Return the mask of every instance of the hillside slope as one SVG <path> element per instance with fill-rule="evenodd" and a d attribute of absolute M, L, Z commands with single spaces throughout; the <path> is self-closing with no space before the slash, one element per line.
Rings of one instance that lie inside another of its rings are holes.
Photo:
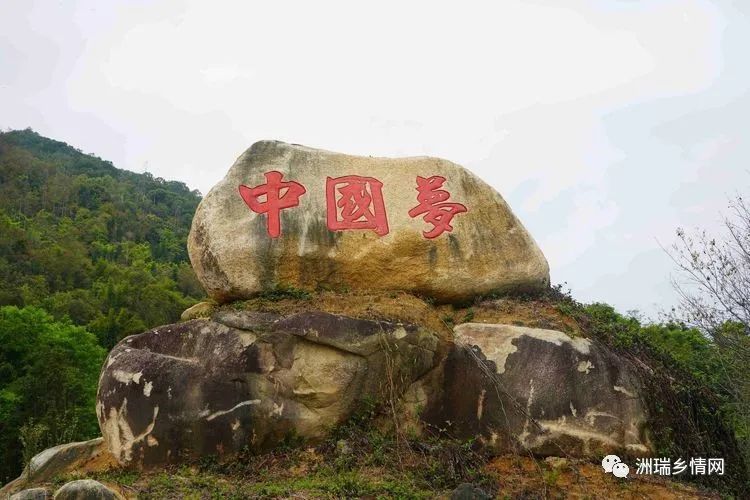
<path fill-rule="evenodd" d="M 111 163 L 83 153 L 64 143 L 43 137 L 28 129 L 0 133 L 0 234 L 0 305 L 40 306 L 57 318 L 65 317 L 95 333 L 104 347 L 108 348 L 125 335 L 139 332 L 148 327 L 175 321 L 183 310 L 203 295 L 188 263 L 185 241 L 200 194 L 182 183 L 117 169 Z"/>
<path fill-rule="evenodd" d="M 19 475 L 23 456 L 66 441 L 94 437 L 98 432 L 93 404 L 99 372 L 104 355 L 122 337 L 177 320 L 182 311 L 204 296 L 187 259 L 185 241 L 200 194 L 181 183 L 116 169 L 112 164 L 82 152 L 64 143 L 43 137 L 30 130 L 0 133 L 0 483 Z"/>

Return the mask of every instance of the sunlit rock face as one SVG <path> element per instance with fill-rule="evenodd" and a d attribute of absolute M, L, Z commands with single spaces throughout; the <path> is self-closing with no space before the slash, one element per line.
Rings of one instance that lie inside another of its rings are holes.
<path fill-rule="evenodd" d="M 221 312 L 211 320 L 198 320 L 162 327 L 125 339 L 114 348 L 105 363 L 98 390 L 97 413 L 103 436 L 111 452 L 122 465 L 149 466 L 204 455 L 231 453 L 247 448 L 260 451 L 272 448 L 291 438 L 302 438 L 313 441 L 325 437 L 330 430 L 348 417 L 362 398 L 382 399 L 385 380 L 396 381 L 393 389 L 398 395 L 410 384 L 434 366 L 438 338 L 420 328 L 379 321 L 369 321 L 315 312 L 285 316 L 244 312 Z"/>
<path fill-rule="evenodd" d="M 455 347 L 430 377 L 419 381 L 409 390 L 425 409 L 421 416 L 431 425 L 459 438 L 476 438 L 487 447 L 497 452 L 528 450 L 539 455 L 600 457 L 612 452 L 649 453 L 651 446 L 645 434 L 646 414 L 640 399 L 641 385 L 626 361 L 598 343 L 588 339 L 571 337 L 559 331 L 529 328 L 507 325 L 467 323 L 455 327 Z"/>
<path fill-rule="evenodd" d="M 188 241 L 189 256 L 198 278 L 210 296 L 219 302 L 250 297 L 263 291 L 281 287 L 408 291 L 443 302 L 466 300 L 486 293 L 538 289 L 549 284 L 549 269 L 545 257 L 499 193 L 464 168 L 443 159 L 424 157 L 392 159 L 345 155 L 276 141 L 259 141 L 242 154 L 226 175 L 204 198 L 196 211 Z"/>

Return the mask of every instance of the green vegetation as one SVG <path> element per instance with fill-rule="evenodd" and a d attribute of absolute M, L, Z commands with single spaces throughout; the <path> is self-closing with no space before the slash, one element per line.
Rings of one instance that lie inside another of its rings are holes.
<path fill-rule="evenodd" d="M 22 458 L 42 448 L 65 442 L 93 437 L 99 432 L 93 409 L 98 376 L 105 352 L 124 336 L 177 320 L 182 311 L 204 296 L 188 262 L 185 241 L 200 194 L 179 183 L 116 169 L 110 163 L 81 152 L 61 142 L 44 138 L 30 130 L 0 133 L 0 306 L 17 306 L 2 308 L 0 335 L 0 483 L 20 474 Z"/>
<path fill-rule="evenodd" d="M 81 152 L 63 143 L 44 138 L 30 130 L 0 133 L 0 301 L 0 305 L 40 306 L 58 319 L 66 318 L 96 334 L 103 346 L 109 348 L 126 335 L 140 332 L 150 327 L 175 321 L 183 310 L 204 296 L 188 262 L 185 243 L 194 211 L 201 197 L 183 184 L 117 169 L 107 162 Z"/>
<path fill-rule="evenodd" d="M 260 293 L 259 298 L 271 301 L 278 301 L 286 299 L 308 300 L 313 296 L 310 292 L 288 285 L 282 285 L 270 290 Z"/>
<path fill-rule="evenodd" d="M 179 498 L 284 498 L 300 496 L 304 498 L 383 498 L 428 499 L 447 493 L 463 482 L 472 482 L 491 492 L 497 489 L 495 474 L 485 470 L 486 457 L 473 450 L 473 443 L 446 439 L 398 436 L 380 422 L 379 418 L 391 419 L 371 401 L 363 401 L 359 410 L 344 424 L 333 430 L 329 438 L 316 446 L 301 446 L 297 444 L 280 447 L 261 456 L 246 450 L 238 456 L 225 460 L 210 455 L 194 462 L 134 477 L 130 471 L 103 472 L 92 476 L 103 482 L 126 486 L 140 498 L 148 499 Z M 74 476 L 57 478 L 56 486 L 74 478 Z"/>
<path fill-rule="evenodd" d="M 20 309 L 14 306 L 5 306 L 0 308 L 0 478 L 5 483 L 19 474 L 22 456 L 27 460 L 36 453 L 50 446 L 79 439 L 94 438 L 98 433 L 98 426 L 94 412 L 96 387 L 100 369 L 106 353 L 91 333 L 68 322 L 57 322 L 42 310 L 32 307 Z"/>
<path fill-rule="evenodd" d="M 568 297 L 563 304 L 579 322 L 588 335 L 605 343 L 627 360 L 645 383 L 643 392 L 650 419 L 649 428 L 658 456 L 675 458 L 706 457 L 723 457 L 728 466 L 725 476 L 694 476 L 692 480 L 732 494 L 750 489 L 750 459 L 749 436 L 750 424 L 743 414 L 747 401 L 738 400 L 735 388 L 737 383 L 732 372 L 726 369 L 728 356 L 740 357 L 742 353 L 725 350 L 696 329 L 676 322 L 642 325 L 637 318 L 623 316 L 606 304 L 580 305 Z M 733 323 L 726 323 L 725 328 L 738 328 Z"/>
<path fill-rule="evenodd" d="M 711 493 L 675 483 L 658 485 L 635 478 L 625 481 L 610 481 L 603 477 L 600 465 L 572 459 L 560 458 L 557 463 L 524 455 L 508 455 L 495 459 L 484 456 L 474 442 L 393 432 L 393 416 L 372 402 L 365 402 L 349 421 L 335 429 L 322 444 L 282 447 L 263 454 L 254 454 L 247 451 L 232 457 L 205 456 L 199 460 L 151 471 L 110 470 L 85 474 L 69 474 L 54 478 L 49 487 L 53 490 L 68 481 L 84 477 L 93 478 L 142 499 L 191 499 L 220 498 L 224 499 L 269 498 L 381 498 L 417 499 L 448 498 L 453 490 L 462 483 L 470 483 L 491 495 L 502 498 L 685 498 L 709 497 Z"/>

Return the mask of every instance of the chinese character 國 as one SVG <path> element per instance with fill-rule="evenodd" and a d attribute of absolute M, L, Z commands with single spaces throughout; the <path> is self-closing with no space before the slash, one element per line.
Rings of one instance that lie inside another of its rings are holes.
<path fill-rule="evenodd" d="M 300 197 L 306 192 L 306 188 L 299 183 L 292 181 L 282 182 L 283 174 L 277 171 L 271 171 L 264 174 L 267 183 L 251 188 L 243 185 L 239 186 L 240 195 L 250 209 L 259 214 L 267 214 L 267 230 L 270 237 L 275 238 L 281 234 L 280 214 L 281 210 L 298 206 Z M 263 202 L 260 197 L 266 197 Z"/>
<path fill-rule="evenodd" d="M 375 178 L 351 175 L 335 178 L 327 177 L 326 186 L 327 222 L 328 228 L 333 231 L 338 231 L 350 229 L 370 229 L 380 236 L 388 235 L 389 227 L 382 192 L 382 183 Z"/>

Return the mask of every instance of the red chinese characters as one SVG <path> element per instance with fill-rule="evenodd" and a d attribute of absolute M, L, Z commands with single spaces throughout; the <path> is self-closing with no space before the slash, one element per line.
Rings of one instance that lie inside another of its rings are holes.
<path fill-rule="evenodd" d="M 306 192 L 305 186 L 293 181 L 282 181 L 284 175 L 277 171 L 265 172 L 266 183 L 252 188 L 243 185 L 239 186 L 240 195 L 250 209 L 259 214 L 267 214 L 267 230 L 270 237 L 277 238 L 281 233 L 280 212 L 284 209 L 298 206 L 300 197 Z M 260 200 L 265 195 L 265 201 Z"/>
<path fill-rule="evenodd" d="M 326 208 L 327 228 L 332 231 L 357 230 L 373 230 L 379 237 L 389 234 L 389 225 L 383 195 L 383 184 L 376 178 L 354 175 L 348 175 L 335 178 L 327 177 L 326 182 Z M 277 171 L 269 171 L 264 174 L 266 183 L 251 188 L 244 185 L 239 185 L 239 193 L 248 207 L 254 212 L 267 215 L 267 230 L 270 237 L 276 238 L 281 235 L 280 215 L 282 210 L 298 206 L 300 202 L 300 197 L 306 193 L 306 188 L 298 182 L 283 180 L 283 174 Z M 453 230 L 451 223 L 454 216 L 469 211 L 463 204 L 449 201 L 451 194 L 443 188 L 446 178 L 437 175 L 429 177 L 416 176 L 418 205 L 407 212 L 411 219 L 422 215 L 425 222 L 432 225 L 432 229 L 422 232 L 425 238 L 432 239 Z"/>
<path fill-rule="evenodd" d="M 330 230 L 337 231 L 352 229 L 370 229 L 380 236 L 388 234 L 389 227 L 382 194 L 382 183 L 374 178 L 351 175 L 335 178 L 327 177 L 326 188 L 327 216 L 327 225 Z"/>
<path fill-rule="evenodd" d="M 448 191 L 441 189 L 446 180 L 443 176 L 433 176 L 426 178 L 418 176 L 416 180 L 418 193 L 417 200 L 420 204 L 407 212 L 411 218 L 424 214 L 423 220 L 433 226 L 431 230 L 423 232 L 424 237 L 430 239 L 436 238 L 445 232 L 452 232 L 451 222 L 454 216 L 469 211 L 466 207 L 460 203 L 448 202 L 450 195 Z"/>

